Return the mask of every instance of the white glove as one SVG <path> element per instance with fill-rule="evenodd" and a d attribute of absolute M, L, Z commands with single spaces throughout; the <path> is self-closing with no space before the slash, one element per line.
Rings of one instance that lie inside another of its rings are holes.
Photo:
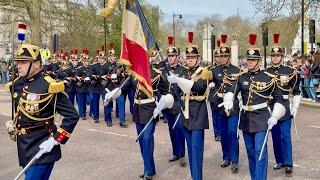
<path fill-rule="evenodd" d="M 291 114 L 293 117 L 294 119 L 296 117 L 298 110 L 298 108 L 296 107 L 291 107 Z"/>
<path fill-rule="evenodd" d="M 158 108 L 155 108 L 153 112 L 153 119 L 157 117 L 161 112 L 162 111 Z"/>
<path fill-rule="evenodd" d="M 226 114 L 229 114 L 231 109 L 233 108 L 233 99 L 234 101 L 233 96 L 235 95 L 231 92 L 229 92 L 225 94 L 223 99 L 223 103 L 219 104 L 218 107 L 222 107 L 223 106 L 225 110 Z"/>
<path fill-rule="evenodd" d="M 171 83 L 177 83 L 178 81 L 178 79 L 179 77 L 171 73 L 168 77 L 168 81 Z"/>
<path fill-rule="evenodd" d="M 13 121 L 12 120 L 8 120 L 7 122 L 6 120 L 5 126 L 8 132 L 9 133 L 13 133 L 15 129 L 15 125 Z"/>
<path fill-rule="evenodd" d="M 268 129 L 271 130 L 273 126 L 275 126 L 277 123 L 278 119 L 276 117 L 272 116 L 268 119 L 268 123 L 267 121 L 268 125 Z"/>
<path fill-rule="evenodd" d="M 115 89 L 107 93 L 106 93 L 105 97 L 104 102 L 105 103 L 110 99 L 114 100 L 118 98 L 121 94 L 122 92 L 120 88 L 115 88 Z"/>
<path fill-rule="evenodd" d="M 67 80 L 63 80 L 63 83 L 68 83 L 68 81 Z"/>
<path fill-rule="evenodd" d="M 161 111 L 166 108 L 166 100 L 164 95 L 162 95 L 160 99 L 156 108 L 157 109 L 159 109 Z"/>
<path fill-rule="evenodd" d="M 177 83 L 177 84 L 184 93 L 186 94 L 190 93 L 191 89 L 192 88 L 194 83 L 193 80 L 191 80 L 179 77 L 173 74 L 172 74 L 168 76 L 168 81 L 171 83 Z"/>
<path fill-rule="evenodd" d="M 90 81 L 90 79 L 91 78 L 87 77 L 83 80 L 88 81 Z"/>
<path fill-rule="evenodd" d="M 291 114 L 293 117 L 294 118 L 296 117 L 299 107 L 302 97 L 299 95 L 295 95 L 293 98 L 291 105 L 291 109 L 289 110 L 291 110 Z"/>
<path fill-rule="evenodd" d="M 49 139 L 43 142 L 39 145 L 40 151 L 44 152 L 42 153 L 47 153 L 51 152 L 51 151 L 55 145 L 58 145 L 58 142 L 52 137 L 49 138 Z"/>
<path fill-rule="evenodd" d="M 208 84 L 209 88 L 211 88 L 215 87 L 215 83 L 213 82 L 212 82 Z"/>

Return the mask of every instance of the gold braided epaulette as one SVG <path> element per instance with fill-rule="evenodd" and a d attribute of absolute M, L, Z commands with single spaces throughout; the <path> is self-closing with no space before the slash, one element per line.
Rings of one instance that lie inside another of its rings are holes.
<path fill-rule="evenodd" d="M 6 92 L 10 92 L 10 90 L 12 86 L 13 82 L 14 82 L 18 80 L 20 77 L 17 77 L 12 83 L 12 81 L 9 82 L 5 84 L 5 88 Z"/>
<path fill-rule="evenodd" d="M 11 87 L 13 83 L 11 80 L 10 82 L 6 83 L 5 86 L 5 90 L 6 92 L 10 92 Z"/>
<path fill-rule="evenodd" d="M 49 76 L 45 76 L 44 79 L 49 83 L 48 92 L 48 93 L 52 93 L 53 94 L 63 92 L 65 91 L 65 87 L 63 82 L 61 81 L 62 82 L 58 82 L 51 77 Z"/>
<path fill-rule="evenodd" d="M 204 68 L 200 74 L 199 76 L 199 80 L 200 78 L 204 80 L 212 80 L 213 78 L 213 76 L 212 71 L 208 70 L 208 68 Z"/>

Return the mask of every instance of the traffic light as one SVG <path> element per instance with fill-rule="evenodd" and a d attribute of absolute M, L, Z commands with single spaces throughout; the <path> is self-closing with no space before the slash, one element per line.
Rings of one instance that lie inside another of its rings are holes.
<path fill-rule="evenodd" d="M 267 23 L 262 23 L 262 40 L 263 46 L 268 46 L 268 28 Z"/>
<path fill-rule="evenodd" d="M 309 43 L 315 43 L 315 20 L 309 20 Z"/>

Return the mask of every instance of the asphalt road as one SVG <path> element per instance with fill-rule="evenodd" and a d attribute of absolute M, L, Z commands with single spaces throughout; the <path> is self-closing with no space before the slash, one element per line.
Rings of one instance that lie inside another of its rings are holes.
<path fill-rule="evenodd" d="M 114 127 L 107 127 L 105 123 L 94 124 L 92 119 L 88 118 L 86 121 L 80 120 L 75 130 L 67 144 L 63 146 L 63 158 L 55 164 L 51 179 L 58 180 L 64 180 L 75 179 L 79 180 L 95 179 L 99 180 L 112 179 L 139 179 L 138 175 L 143 172 L 143 164 L 138 143 L 135 142 L 136 134 L 135 126 L 131 119 L 131 115 L 127 113 L 127 119 L 130 125 L 127 129 L 120 128 L 115 117 L 113 117 Z M 320 179 L 320 109 L 302 107 L 296 120 L 299 134 L 299 142 L 296 141 L 296 137 L 292 127 L 293 144 L 294 172 L 292 177 L 286 177 L 283 171 L 273 171 L 274 158 L 271 138 L 269 138 L 268 147 L 269 156 L 268 179 Z M 240 150 L 239 173 L 235 175 L 230 173 L 230 167 L 221 169 L 220 164 L 222 155 L 220 143 L 214 141 L 212 128 L 206 130 L 205 139 L 204 167 L 203 169 L 204 179 L 212 180 L 229 179 L 227 180 L 250 179 L 247 157 L 242 136 L 240 136 Z M 9 119 L 11 114 L 11 108 L 9 95 L 3 91 L 3 87 L 0 87 L 0 180 L 12 179 L 23 169 L 18 166 L 17 150 L 15 142 L 10 141 L 8 136 L 4 128 L 5 121 Z M 171 146 L 169 137 L 167 124 L 159 122 L 156 128 L 155 135 L 155 150 L 154 154 L 157 174 L 154 179 L 164 180 L 171 179 L 190 179 L 189 167 L 180 167 L 178 162 L 169 163 L 168 159 L 171 155 Z M 102 105 L 100 114 L 103 118 Z"/>

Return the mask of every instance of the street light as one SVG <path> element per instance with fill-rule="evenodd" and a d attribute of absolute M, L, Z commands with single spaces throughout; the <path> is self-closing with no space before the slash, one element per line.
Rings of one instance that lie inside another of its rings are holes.
<path fill-rule="evenodd" d="M 209 51 L 211 51 L 211 48 L 209 48 L 209 42 L 211 38 L 210 36 L 209 38 L 209 24 L 211 28 L 210 30 L 211 32 L 214 26 L 215 25 L 211 24 L 207 21 L 206 26 L 206 34 L 207 48 L 206 46 L 207 50 L 207 53 L 206 60 L 209 61 Z"/>
<path fill-rule="evenodd" d="M 176 42 L 175 37 L 175 17 L 179 17 L 177 18 L 182 19 L 182 15 L 180 14 L 175 14 L 173 11 L 173 35 L 174 39 L 173 44 L 175 47 L 175 40 Z"/>

